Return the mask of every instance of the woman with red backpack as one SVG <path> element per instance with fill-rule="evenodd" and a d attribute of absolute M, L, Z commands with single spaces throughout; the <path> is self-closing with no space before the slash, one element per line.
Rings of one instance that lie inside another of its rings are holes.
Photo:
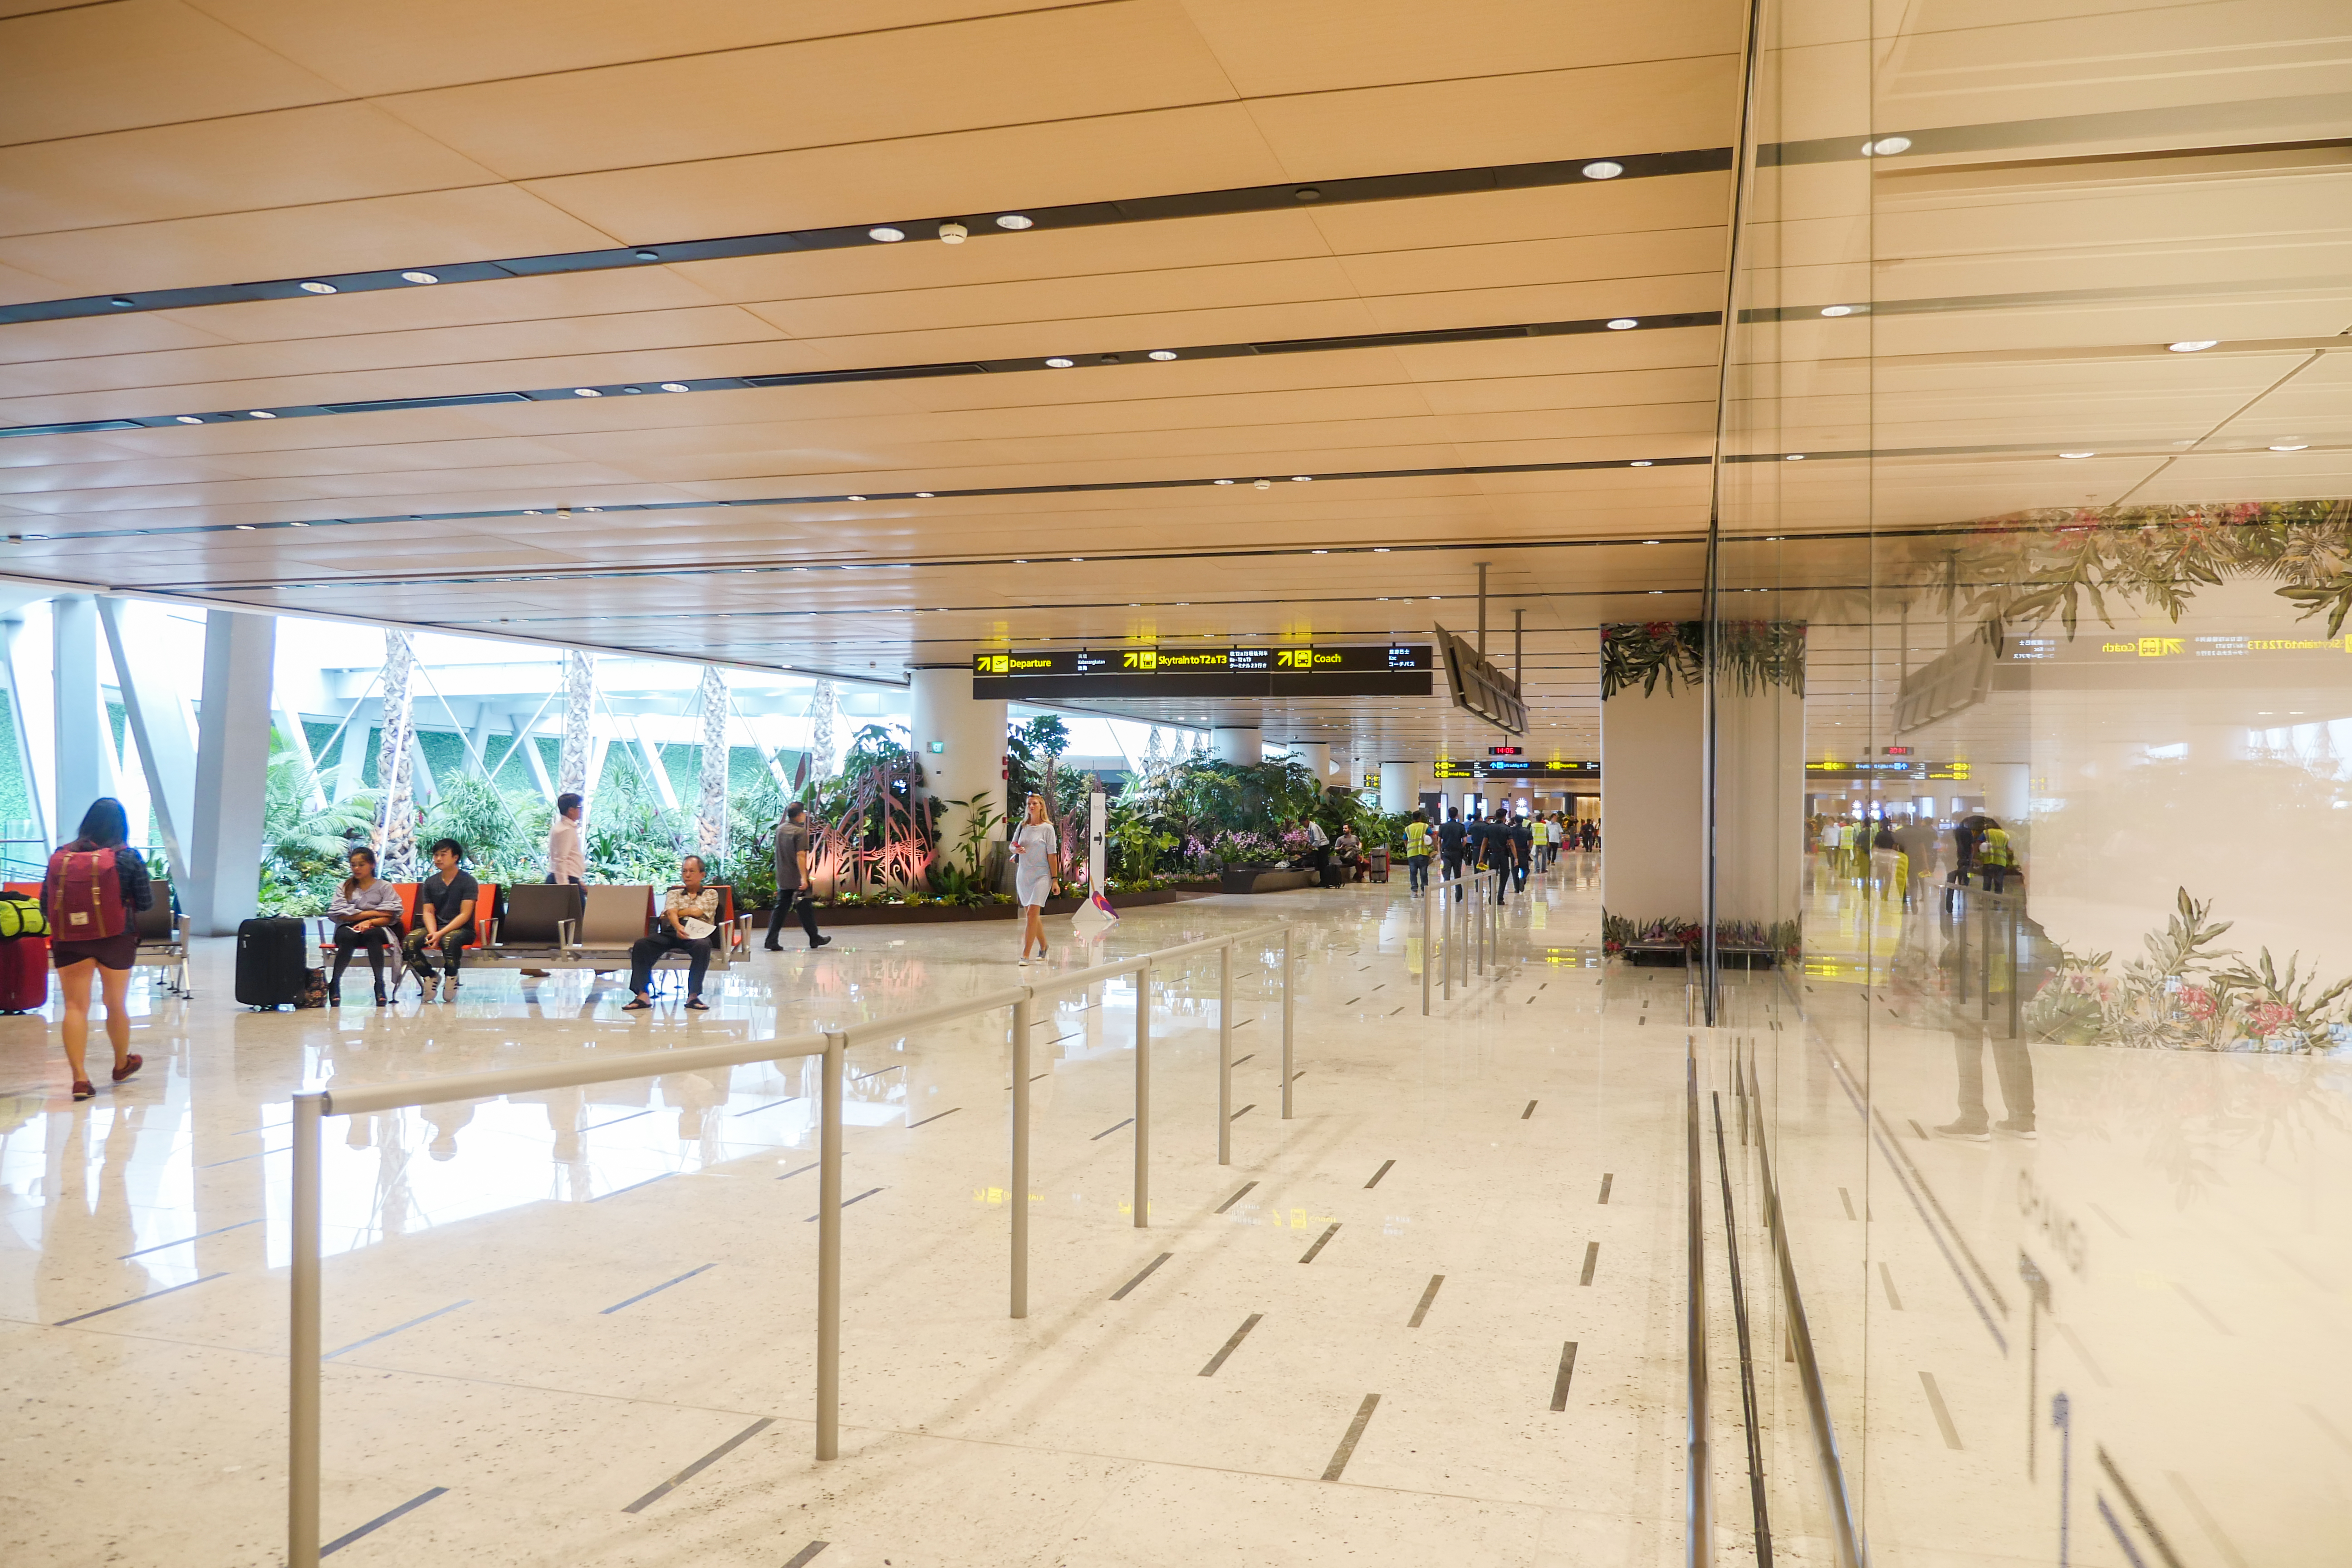
<path fill-rule="evenodd" d="M 113 797 L 100 797 L 85 813 L 77 839 L 49 857 L 41 903 L 51 928 L 54 960 L 65 1002 L 61 1033 L 72 1079 L 72 1098 L 79 1102 L 95 1096 L 85 1065 L 92 977 L 100 979 L 107 1009 L 107 1033 L 114 1053 L 113 1082 L 125 1081 L 143 1065 L 143 1058 L 130 1052 L 130 1021 L 124 998 L 139 941 L 134 914 L 152 906 L 153 893 L 143 854 L 127 847 L 128 828 L 124 807 Z"/>

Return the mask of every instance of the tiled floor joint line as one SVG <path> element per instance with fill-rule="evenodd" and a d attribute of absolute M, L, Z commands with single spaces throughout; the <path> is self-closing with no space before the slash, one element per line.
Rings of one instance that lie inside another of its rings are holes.
<path fill-rule="evenodd" d="M 828 1546 L 829 1542 L 823 1541 L 813 1541 L 785 1563 L 782 1568 L 803 1568 Z"/>
<path fill-rule="evenodd" d="M 784 1180 L 819 1168 L 820 1162 L 806 1164 L 781 1174 L 776 1179 Z"/>
<path fill-rule="evenodd" d="M 1366 1191 L 1376 1187 L 1396 1163 L 1393 1158 L 1384 1162 L 1365 1184 Z"/>
<path fill-rule="evenodd" d="M 701 1266 L 649 1289 L 600 1311 L 600 1315 L 610 1315 L 716 1267 L 716 1262 Z"/>
<path fill-rule="evenodd" d="M 653 1107 L 645 1110 L 616 1118 L 605 1122 L 595 1124 L 581 1129 L 582 1131 L 597 1131 L 652 1114 Z"/>
<path fill-rule="evenodd" d="M 1570 1387 L 1578 1347 L 1578 1342 L 1565 1342 L 1557 1372 L 1549 1408 L 1553 1413 L 1565 1411 Z"/>
<path fill-rule="evenodd" d="M 1919 1376 L 1927 1401 L 1946 1445 L 1953 1450 L 1963 1449 L 1963 1445 L 1933 1374 L 1922 1369 Z"/>
<path fill-rule="evenodd" d="M 1237 1067 L 1246 1061 L 1254 1058 L 1255 1053 L 1251 1053 L 1234 1059 L 1233 1066 Z"/>
<path fill-rule="evenodd" d="M 1245 1184 L 1223 1204 L 1213 1212 L 1221 1215 L 1225 1213 L 1259 1184 L 1254 1180 Z"/>
<path fill-rule="evenodd" d="M 1594 1278 L 1600 1244 L 1597 1240 L 1588 1243 L 1580 1280 L 1580 1286 L 1591 1286 Z"/>
<path fill-rule="evenodd" d="M 446 1492 L 447 1487 L 436 1486 L 321 1546 L 318 1553 L 322 1558 L 336 1552 Z"/>
<path fill-rule="evenodd" d="M 771 1425 L 772 1418 L 761 1418 L 747 1427 L 625 1508 L 623 1511 L 634 1514 L 639 1512 Z"/>
<path fill-rule="evenodd" d="M 783 1104 L 792 1103 L 800 1097 L 794 1096 L 787 1096 L 782 1100 L 733 1113 L 734 1116 L 745 1116 L 767 1110 L 777 1108 Z"/>
<path fill-rule="evenodd" d="M 1341 1222 L 1334 1221 L 1315 1241 L 1298 1261 L 1302 1264 L 1311 1263 L 1341 1226 Z"/>
<path fill-rule="evenodd" d="M 1238 1120 L 1255 1108 L 1255 1102 L 1251 1102 L 1233 1113 L 1229 1121 Z"/>
<path fill-rule="evenodd" d="M 1377 1407 L 1381 1395 L 1369 1393 L 1360 1405 L 1348 1430 L 1326 1468 L 1321 1478 L 1324 1481 L 1339 1481 Z"/>
<path fill-rule="evenodd" d="M 1604 1173 L 1599 1194 L 1598 1204 L 1604 1205 L 1609 1203 L 1614 1173 Z"/>
<path fill-rule="evenodd" d="M 1420 1328 L 1444 1283 L 1444 1276 L 1437 1274 L 1432 1276 L 1407 1324 L 1409 1328 Z"/>
<path fill-rule="evenodd" d="M 1089 1141 L 1097 1141 L 1109 1135 L 1132 1123 L 1136 1119 L 1129 1117 L 1099 1133 L 1093 1135 Z"/>
<path fill-rule="evenodd" d="M 117 1260 L 125 1260 L 258 1224 L 264 1223 L 259 1217 L 168 1242 L 157 1244 L 123 1255 Z"/>
<path fill-rule="evenodd" d="M 117 1310 L 164 1295 L 188 1289 L 224 1277 L 227 1271 L 224 1270 L 177 1285 L 149 1292 L 138 1297 L 60 1321 L 51 1326 L 67 1326 Z"/>
<path fill-rule="evenodd" d="M 840 1206 L 845 1208 L 877 1194 L 886 1189 L 878 1186 L 866 1190 L 853 1197 L 843 1200 Z M 821 1217 L 820 1214 L 807 1216 L 803 1223 L 813 1223 Z"/>
<path fill-rule="evenodd" d="M 470 1304 L 470 1299 L 458 1301 L 325 1353 L 320 1358 L 322 1362 L 333 1360 L 351 1352 L 390 1337 Z"/>
<path fill-rule="evenodd" d="M 1537 1100 L 1529 1100 L 1522 1112 L 1521 1120 L 1529 1120 L 1538 1102 Z"/>
<path fill-rule="evenodd" d="M 1114 1301 L 1121 1300 L 1139 1285 L 1173 1255 L 1169 1252 L 1161 1252 L 1140 1271 L 1114 1292 L 1109 1299 Z"/>
<path fill-rule="evenodd" d="M 603 1201 L 675 1176 L 677 1172 L 666 1172 L 653 1177 L 600 1194 L 588 1200 L 593 1203 Z"/>
<path fill-rule="evenodd" d="M 926 1118 L 919 1121 L 913 1121 L 907 1124 L 908 1130 L 913 1130 L 955 1113 L 962 1108 L 955 1107 Z"/>
<path fill-rule="evenodd" d="M 1203 1367 L 1198 1375 L 1203 1377 L 1213 1376 L 1239 1346 L 1251 1331 L 1262 1321 L 1263 1314 L 1254 1313 L 1249 1316 Z"/>
<path fill-rule="evenodd" d="M 1879 1265 L 1884 1289 L 1891 1310 L 1902 1311 L 1903 1306 L 1887 1264 L 1882 1261 Z"/>

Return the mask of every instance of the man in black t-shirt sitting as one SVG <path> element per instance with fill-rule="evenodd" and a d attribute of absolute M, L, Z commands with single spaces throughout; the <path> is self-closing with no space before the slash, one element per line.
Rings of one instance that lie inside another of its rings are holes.
<path fill-rule="evenodd" d="M 424 1000 L 456 1002 L 460 951 L 472 940 L 478 892 L 477 880 L 460 866 L 465 851 L 459 841 L 446 837 L 436 842 L 430 850 L 436 872 L 422 885 L 417 894 L 416 923 L 404 939 L 408 964 L 418 974 Z M 442 954 L 446 973 L 436 981 L 428 952 L 436 947 Z"/>

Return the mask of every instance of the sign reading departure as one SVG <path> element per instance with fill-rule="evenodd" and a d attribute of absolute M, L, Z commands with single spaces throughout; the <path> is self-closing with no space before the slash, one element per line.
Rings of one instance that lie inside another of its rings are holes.
<path fill-rule="evenodd" d="M 1208 648 L 1138 646 L 1105 650 L 988 650 L 973 656 L 974 698 L 1049 699 L 1054 698 L 1430 695 L 1433 658 L 1429 645 L 1307 645 Z"/>

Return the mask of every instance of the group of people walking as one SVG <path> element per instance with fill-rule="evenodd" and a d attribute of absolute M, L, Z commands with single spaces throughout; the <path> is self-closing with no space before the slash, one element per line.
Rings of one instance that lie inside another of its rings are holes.
<path fill-rule="evenodd" d="M 1571 823 L 1564 813 L 1517 816 L 1499 806 L 1487 813 L 1473 809 L 1465 822 L 1459 807 L 1448 807 L 1444 823 L 1431 824 L 1427 808 L 1415 809 L 1405 831 L 1411 896 L 1423 896 L 1428 889 L 1433 850 L 1444 880 L 1459 880 L 1465 871 L 1496 870 L 1496 900 L 1504 901 L 1510 891 L 1524 889 L 1528 873 L 1549 871 L 1563 847 L 1588 852 L 1599 847 L 1598 826 L 1593 822 Z"/>

